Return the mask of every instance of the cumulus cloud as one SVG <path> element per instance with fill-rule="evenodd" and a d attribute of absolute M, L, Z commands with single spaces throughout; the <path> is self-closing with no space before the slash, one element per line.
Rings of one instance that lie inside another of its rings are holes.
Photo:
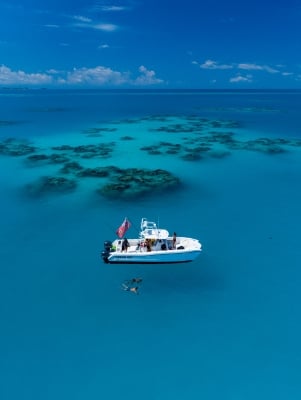
<path fill-rule="evenodd" d="M 83 22 L 88 23 L 92 21 L 90 18 L 84 16 L 78 15 L 74 16 L 73 15 L 73 19 L 75 19 L 75 20 Z"/>
<path fill-rule="evenodd" d="M 112 70 L 111 68 L 107 68 L 102 66 L 98 66 L 94 68 L 85 68 L 73 69 L 73 71 L 67 73 L 65 79 L 61 79 L 59 82 L 74 85 L 74 84 L 87 85 L 105 85 L 109 84 L 116 85 L 120 85 L 126 83 L 128 80 L 128 74 L 117 71 Z"/>
<path fill-rule="evenodd" d="M 220 64 L 217 62 L 213 60 L 208 59 L 202 64 L 196 63 L 198 62 L 192 62 L 198 64 L 200 68 L 205 69 L 219 69 L 223 70 L 228 69 L 232 69 L 233 67 L 232 65 L 224 64 Z"/>
<path fill-rule="evenodd" d="M 74 21 L 71 26 L 78 28 L 91 29 L 99 30 L 107 32 L 111 32 L 115 31 L 119 28 L 116 24 L 100 22 L 98 23 L 94 21 L 90 18 L 80 15 L 74 15 L 69 17 Z"/>
<path fill-rule="evenodd" d="M 102 5 L 104 6 L 99 6 L 100 10 L 102 11 L 113 12 L 126 10 L 127 8 L 123 6 L 118 6 L 114 5 L 108 6 Z"/>
<path fill-rule="evenodd" d="M 53 69 L 49 69 L 44 73 L 29 73 L 22 71 L 14 71 L 3 64 L 0 68 L 0 84 L 4 85 L 51 86 L 64 86 L 73 87 L 77 86 L 84 87 L 99 87 L 103 86 L 110 87 L 126 85 L 124 86 L 148 86 L 163 83 L 163 80 L 156 77 L 155 71 L 149 70 L 144 66 L 139 66 L 139 74 L 136 78 L 131 76 L 130 72 L 120 72 L 104 66 L 98 66 L 91 68 L 84 67 L 80 68 L 75 68 L 70 71 L 65 71 Z"/>
<path fill-rule="evenodd" d="M 97 47 L 100 49 L 106 49 L 110 47 L 108 44 L 102 44 Z"/>
<path fill-rule="evenodd" d="M 223 70 L 232 69 L 248 71 L 261 71 L 266 72 L 270 74 L 274 74 L 281 73 L 279 64 L 276 68 L 268 65 L 263 65 L 255 63 L 237 63 L 225 64 L 209 59 L 207 59 L 204 63 L 200 63 L 196 61 L 192 61 L 192 64 L 197 65 L 202 69 L 207 70 Z M 232 79 L 239 79 L 236 81 L 244 81 L 249 78 L 239 74 L 236 78 Z"/>
<path fill-rule="evenodd" d="M 155 71 L 151 70 L 148 70 L 145 66 L 141 65 L 139 68 L 139 73 L 140 71 L 141 75 L 135 79 L 134 84 L 142 86 L 149 85 L 164 83 L 162 82 L 164 81 L 156 77 L 156 75 Z"/>
<path fill-rule="evenodd" d="M 46 74 L 51 74 L 51 75 L 55 74 L 56 75 L 62 72 L 55 69 L 50 69 L 46 71 L 48 73 Z"/>
<path fill-rule="evenodd" d="M 23 71 L 13 71 L 8 67 L 3 64 L 0 68 L 0 84 L 5 85 L 42 85 L 49 84 L 53 82 L 52 76 L 45 73 L 27 73 Z"/>
<path fill-rule="evenodd" d="M 90 22 L 92 23 L 81 22 L 77 22 L 79 23 L 74 23 L 73 26 L 77 28 L 92 29 L 108 32 L 112 32 L 117 30 L 119 28 L 117 25 L 109 23 L 101 23 L 97 24 Z"/>
<path fill-rule="evenodd" d="M 237 67 L 239 68 L 237 69 L 250 70 L 265 71 L 269 73 L 277 73 L 280 71 L 276 69 L 266 65 L 262 65 L 250 63 L 239 63 Z"/>
<path fill-rule="evenodd" d="M 91 25 L 91 27 L 95 29 L 104 31 L 108 32 L 112 32 L 117 30 L 118 28 L 118 26 L 114 24 L 104 23 L 99 23 L 101 24 Z"/>
<path fill-rule="evenodd" d="M 47 28 L 51 28 L 55 29 L 59 28 L 59 25 L 53 24 L 45 24 L 47 25 L 43 25 Z"/>
<path fill-rule="evenodd" d="M 230 78 L 230 82 L 233 83 L 239 83 L 243 82 L 248 83 L 252 82 L 252 75 L 248 75 L 244 76 L 240 75 L 237 75 L 237 76 Z"/>
<path fill-rule="evenodd" d="M 98 13 L 99 12 L 119 12 L 132 9 L 131 8 L 131 7 L 127 5 L 127 6 L 116 4 L 121 2 L 117 1 L 115 4 L 113 2 L 100 0 L 96 0 L 92 6 L 90 8 L 90 12 Z"/>

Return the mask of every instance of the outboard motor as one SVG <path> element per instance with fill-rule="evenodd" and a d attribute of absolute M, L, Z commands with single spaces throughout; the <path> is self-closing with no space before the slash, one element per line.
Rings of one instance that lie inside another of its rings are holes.
<path fill-rule="evenodd" d="M 105 241 L 104 244 L 104 249 L 101 254 L 101 256 L 104 262 L 107 263 L 108 263 L 108 257 L 109 257 L 112 244 L 113 243 L 109 241 Z"/>
<path fill-rule="evenodd" d="M 108 251 L 107 251 L 102 251 L 101 256 L 104 262 L 106 263 L 110 262 L 108 261 L 109 253 Z"/>
<path fill-rule="evenodd" d="M 112 246 L 112 242 L 110 241 L 105 241 L 104 244 L 104 248 L 105 250 L 109 250 L 109 252 Z"/>

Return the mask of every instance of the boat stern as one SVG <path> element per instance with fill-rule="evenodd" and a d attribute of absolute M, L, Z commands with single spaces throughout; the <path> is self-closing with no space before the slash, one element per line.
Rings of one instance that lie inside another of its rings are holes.
<path fill-rule="evenodd" d="M 105 241 L 104 244 L 104 248 L 102 252 L 101 253 L 101 257 L 105 263 L 109 263 L 109 258 L 112 247 L 112 242 L 110 241 Z"/>

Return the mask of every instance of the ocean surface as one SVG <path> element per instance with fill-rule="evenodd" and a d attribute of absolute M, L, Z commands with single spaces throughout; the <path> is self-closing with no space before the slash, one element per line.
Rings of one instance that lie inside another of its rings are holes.
<path fill-rule="evenodd" d="M 301 245 L 301 91 L 95 91 L 1 90 L 0 95 L 0 358 L 0 400 L 92 400 L 107 399 L 180 400 L 185 399 L 222 400 L 301 399 Z M 179 235 L 198 238 L 203 244 L 203 253 L 192 263 L 176 265 L 105 265 L 100 257 L 104 241 L 114 239 L 116 230 L 126 216 L 133 223 L 126 237 L 135 237 L 142 217 L 159 222 L 159 226 Z M 122 282 L 133 277 L 142 277 L 139 295 L 121 290 Z M 140 186 L 139 182 L 151 178 L 151 183 Z"/>

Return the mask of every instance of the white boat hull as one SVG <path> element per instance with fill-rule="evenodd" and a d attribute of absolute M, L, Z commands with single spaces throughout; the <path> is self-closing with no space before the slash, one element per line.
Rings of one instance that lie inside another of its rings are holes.
<path fill-rule="evenodd" d="M 146 253 L 138 252 L 138 251 L 134 253 L 116 252 L 110 254 L 106 262 L 110 264 L 162 264 L 183 263 L 190 262 L 197 258 L 202 250 L 164 250 L 166 251 L 161 251 Z"/>

